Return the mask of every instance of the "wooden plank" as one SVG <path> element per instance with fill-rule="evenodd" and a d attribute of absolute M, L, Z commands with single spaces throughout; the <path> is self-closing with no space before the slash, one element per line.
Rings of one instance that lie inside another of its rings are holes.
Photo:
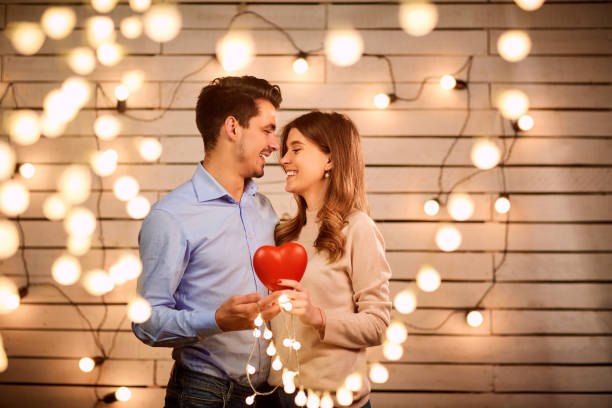
<path fill-rule="evenodd" d="M 493 368 L 488 366 L 451 365 L 431 364 L 426 365 L 414 364 L 388 364 L 389 379 L 386 383 L 380 384 L 373 384 L 371 387 L 379 391 L 384 390 L 407 391 L 415 390 L 422 391 L 443 391 L 484 392 L 493 390 L 491 381 L 493 372 Z"/>
<path fill-rule="evenodd" d="M 494 106 L 498 106 L 496 96 L 500 94 L 503 90 L 511 88 L 518 88 L 528 95 L 531 109 L 577 108 L 577 109 L 594 108 L 609 108 L 612 106 L 611 85 L 568 85 L 556 84 L 552 85 L 530 84 L 521 84 L 511 85 L 493 83 L 491 86 L 491 100 Z"/>
<path fill-rule="evenodd" d="M 474 328 L 466 324 L 466 311 L 462 310 L 444 309 L 418 309 L 408 315 L 402 314 L 394 310 L 392 313 L 392 319 L 404 322 L 407 326 L 409 335 L 421 334 L 430 335 L 466 335 L 470 336 L 477 335 L 490 335 L 492 322 L 490 316 L 492 312 L 487 310 L 482 310 L 484 321 L 480 327 Z"/>
<path fill-rule="evenodd" d="M 494 385 L 496 391 L 505 392 L 511 392 L 518 391 L 522 392 L 537 391 L 548 392 L 560 390 L 567 392 L 609 392 L 612 381 L 612 367 L 544 367 L 522 366 L 495 366 Z"/>
<path fill-rule="evenodd" d="M 511 211 L 509 212 L 511 221 L 545 221 L 550 222 L 555 221 L 559 222 L 574 221 L 608 221 L 612 220 L 612 196 L 606 195 L 561 195 L 549 196 L 545 195 L 541 196 L 529 195 L 513 195 L 511 198 Z M 506 216 L 494 212 L 494 217 L 498 220 L 505 220 Z"/>
<path fill-rule="evenodd" d="M 492 274 L 492 255 L 480 253 L 458 253 L 428 252 L 424 253 L 412 252 L 408 253 L 402 252 L 387 252 L 387 259 L 393 272 L 393 279 L 414 279 L 421 265 L 428 264 L 440 271 L 444 271 L 443 275 L 445 279 L 475 280 L 486 280 L 491 278 Z"/>
<path fill-rule="evenodd" d="M 500 308 L 504 307 L 515 308 L 612 308 L 612 299 L 610 295 L 612 284 L 608 283 L 591 284 L 565 283 L 546 284 L 534 283 L 523 284 L 515 283 L 497 283 L 489 293 L 483 302 L 484 308 Z"/>
<path fill-rule="evenodd" d="M 607 334 L 612 333 L 612 312 L 606 311 L 519 311 L 491 310 L 492 325 L 492 333 L 497 334 Z"/>
<path fill-rule="evenodd" d="M 586 29 L 582 30 L 578 29 L 553 30 L 549 29 L 547 30 L 525 30 L 532 41 L 532 47 L 529 55 L 560 55 L 564 54 L 575 55 L 611 54 L 609 40 L 612 31 L 603 29 L 598 30 Z M 490 38 L 489 47 L 490 54 L 497 55 L 497 43 L 499 36 L 504 32 L 501 30 L 490 30 L 489 33 Z"/>
<path fill-rule="evenodd" d="M 172 368 L 174 364 L 174 360 L 155 360 L 156 365 L 155 376 L 155 384 L 158 385 L 163 386 L 167 385 L 169 381 Z"/>
<path fill-rule="evenodd" d="M 67 235 L 61 223 L 44 221 L 22 221 L 25 237 L 25 246 L 56 247 L 65 245 Z M 120 220 L 122 221 L 102 221 L 105 245 L 111 247 L 136 247 L 138 234 L 141 222 L 140 220 L 136 221 Z M 100 231 L 99 223 L 92 239 L 92 246 L 100 246 L 98 235 Z"/>
<path fill-rule="evenodd" d="M 8 315 L 0 315 L 0 326 L 2 330 L 7 329 L 74 329 L 87 330 L 89 327 L 78 313 L 74 306 L 58 305 L 41 305 L 24 303 L 20 305 L 18 309 Z M 126 305 L 109 305 L 108 308 L 108 314 L 102 326 L 103 330 L 115 330 L 120 327 L 123 330 L 131 330 L 131 322 L 126 318 L 123 323 L 119 325 L 126 313 Z M 91 323 L 93 327 L 97 328 L 101 323 L 105 313 L 105 309 L 104 305 L 94 306 L 82 305 L 78 307 Z M 37 289 L 32 289 L 35 293 L 32 299 L 24 299 L 24 301 L 30 301 L 37 300 Z"/>
<path fill-rule="evenodd" d="M 499 281 L 556 280 L 581 280 L 586 281 L 590 280 L 607 281 L 612 280 L 612 254 L 562 254 L 512 253 L 507 255 L 506 259 L 496 274 Z M 502 254 L 495 254 L 496 264 L 500 264 Z"/>

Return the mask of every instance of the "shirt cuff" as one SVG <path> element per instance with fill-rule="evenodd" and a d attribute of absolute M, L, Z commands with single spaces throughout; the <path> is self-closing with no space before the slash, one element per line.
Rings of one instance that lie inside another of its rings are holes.
<path fill-rule="evenodd" d="M 191 324 L 196 333 L 199 338 L 203 339 L 222 332 L 222 331 L 218 326 L 216 322 L 215 315 L 215 311 L 193 311 L 191 318 Z"/>

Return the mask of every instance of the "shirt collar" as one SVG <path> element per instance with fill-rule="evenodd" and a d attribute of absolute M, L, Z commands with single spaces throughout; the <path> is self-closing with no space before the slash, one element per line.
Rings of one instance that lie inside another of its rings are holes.
<path fill-rule="evenodd" d="M 231 201 L 235 201 L 234 199 L 227 191 L 202 165 L 202 163 L 199 163 L 193 176 L 192 179 L 198 202 L 210 201 L 222 197 L 226 197 Z M 245 187 L 243 193 L 243 197 L 249 197 L 255 195 L 258 189 L 257 184 L 251 179 L 247 179 L 245 182 Z"/>

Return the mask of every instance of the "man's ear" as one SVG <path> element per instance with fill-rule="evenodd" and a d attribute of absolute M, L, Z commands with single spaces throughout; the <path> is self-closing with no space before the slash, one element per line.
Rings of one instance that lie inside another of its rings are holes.
<path fill-rule="evenodd" d="M 228 116 L 225 120 L 224 125 L 223 123 L 223 128 L 227 137 L 232 141 L 236 142 L 239 138 L 241 129 L 237 119 L 232 116 Z"/>

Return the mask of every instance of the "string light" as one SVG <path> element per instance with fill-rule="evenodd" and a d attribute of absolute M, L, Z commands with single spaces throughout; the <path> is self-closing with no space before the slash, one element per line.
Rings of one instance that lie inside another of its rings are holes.
<path fill-rule="evenodd" d="M 63 82 L 62 86 L 61 91 L 64 97 L 69 100 L 79 109 L 86 105 L 91 96 L 91 88 L 89 84 L 85 79 L 78 77 L 71 77 Z"/>
<path fill-rule="evenodd" d="M 261 330 L 260 330 L 257 328 L 256 327 L 253 331 L 253 337 L 258 338 L 260 338 L 262 334 Z"/>
<path fill-rule="evenodd" d="M 296 395 L 294 401 L 296 405 L 301 407 L 307 404 L 307 397 L 303 389 L 300 389 Z"/>
<path fill-rule="evenodd" d="M 291 347 L 292 341 L 292 340 L 288 338 L 284 338 L 282 344 L 283 342 L 283 346 L 288 348 Z"/>
<path fill-rule="evenodd" d="M 261 326 L 264 322 L 261 314 L 258 314 L 254 320 L 254 324 L 257 326 Z"/>
<path fill-rule="evenodd" d="M 45 96 L 43 103 L 45 114 L 49 117 L 53 118 L 53 120 L 65 123 L 73 119 L 77 114 L 79 107 L 75 101 L 69 99 L 69 96 L 60 89 L 54 89 Z"/>
<path fill-rule="evenodd" d="M 130 400 L 131 396 L 131 391 L 126 387 L 120 387 L 113 393 L 106 394 L 103 398 L 103 402 L 107 403 L 111 403 L 115 402 L 120 401 L 124 402 Z"/>
<path fill-rule="evenodd" d="M 150 211 L 151 206 L 149 200 L 142 196 L 138 196 L 129 200 L 126 207 L 128 215 L 135 219 L 144 219 Z"/>
<path fill-rule="evenodd" d="M 532 45 L 530 37 L 525 31 L 519 30 L 507 30 L 498 38 L 497 45 L 498 52 L 506 61 L 513 62 L 517 62 L 527 57 L 531 49 Z"/>
<path fill-rule="evenodd" d="M 416 308 L 417 304 L 417 300 L 414 291 L 409 288 L 407 288 L 398 293 L 395 297 L 393 302 L 395 309 L 399 312 L 403 314 L 408 314 L 413 312 Z"/>
<path fill-rule="evenodd" d="M 438 247 L 442 250 L 446 252 L 451 252 L 457 249 L 461 245 L 462 239 L 461 233 L 453 226 L 448 225 L 442 227 L 437 231 L 435 239 Z"/>
<path fill-rule="evenodd" d="M 306 405 L 307 408 L 319 408 L 320 403 L 320 399 L 318 395 L 313 391 L 308 389 L 308 393 Z"/>
<path fill-rule="evenodd" d="M 387 341 L 383 345 L 383 354 L 388 360 L 395 361 L 399 360 L 403 354 L 403 347 L 399 344 Z"/>
<path fill-rule="evenodd" d="M 514 0 L 517 5 L 524 10 L 529 11 L 533 11 L 541 7 L 543 4 L 545 0 Z"/>
<path fill-rule="evenodd" d="M 127 110 L 127 106 L 126 102 L 130 94 L 130 91 L 128 87 L 122 84 L 119 84 L 115 89 L 115 96 L 117 100 L 117 108 L 118 112 L 123 113 Z"/>
<path fill-rule="evenodd" d="M 84 287 L 87 292 L 94 296 L 101 296 L 113 290 L 114 286 L 113 280 L 111 278 L 104 270 L 98 269 L 90 271 L 85 275 L 83 282 Z"/>
<path fill-rule="evenodd" d="M 140 70 L 131 70 L 123 74 L 121 82 L 126 86 L 127 86 L 130 92 L 135 92 L 141 88 L 144 80 L 144 72 Z"/>
<path fill-rule="evenodd" d="M 273 332 L 266 327 L 263 334 L 264 339 L 269 340 L 272 338 L 273 334 Z"/>
<path fill-rule="evenodd" d="M 484 318 L 481 312 L 479 311 L 470 311 L 466 316 L 466 320 L 469 326 L 476 328 L 481 326 L 484 320 Z"/>
<path fill-rule="evenodd" d="M 162 145 L 157 139 L 153 138 L 144 138 L 140 140 L 138 145 L 138 149 L 141 156 L 144 160 L 151 162 L 155 161 L 161 156 L 162 150 Z"/>
<path fill-rule="evenodd" d="M 68 209 L 65 203 L 62 199 L 59 194 L 53 194 L 45 199 L 43 203 L 43 213 L 45 217 L 52 221 L 57 221 L 63 219 Z"/>
<path fill-rule="evenodd" d="M 354 392 L 357 392 L 361 390 L 363 383 L 362 376 L 358 373 L 354 373 L 350 375 L 345 379 L 345 387 Z"/>
<path fill-rule="evenodd" d="M 84 357 L 79 360 L 79 367 L 82 372 L 88 373 L 92 371 L 95 367 L 100 365 L 105 360 L 101 357 L 96 357 L 92 359 L 92 358 L 88 357 Z"/>
<path fill-rule="evenodd" d="M 0 314 L 6 314 L 10 313 L 15 310 L 19 307 L 20 301 L 19 291 L 15 283 L 11 279 L 1 276 L 0 277 Z"/>
<path fill-rule="evenodd" d="M 17 110 L 8 114 L 6 118 L 6 122 L 5 126 L 12 140 L 21 145 L 31 145 L 39 140 L 41 134 L 39 114 L 34 111 L 30 110 Z"/>
<path fill-rule="evenodd" d="M 10 217 L 14 217 L 24 213 L 27 209 L 30 203 L 30 195 L 28 190 L 21 181 L 13 180 L 7 180 L 0 187 L 0 210 L 6 215 Z"/>
<path fill-rule="evenodd" d="M 45 40 L 45 34 L 39 25 L 39 24 L 31 22 L 19 22 L 17 23 L 9 23 L 6 33 L 16 51 L 24 55 L 32 55 L 37 53 L 42 46 Z"/>
<path fill-rule="evenodd" d="M 496 200 L 494 205 L 497 212 L 501 214 L 505 214 L 510 211 L 511 206 L 510 199 L 509 201 L 509 196 L 505 195 L 500 195 Z"/>
<path fill-rule="evenodd" d="M 30 163 L 25 163 L 20 166 L 19 167 L 19 172 L 21 176 L 27 179 L 28 179 L 32 178 L 35 174 L 35 166 Z"/>
<path fill-rule="evenodd" d="M 320 408 L 333 408 L 334 404 L 333 400 L 329 392 L 327 391 L 326 390 L 321 398 L 320 403 Z"/>
<path fill-rule="evenodd" d="M 516 119 L 525 114 L 529 108 L 529 100 L 526 94 L 520 90 L 510 89 L 501 93 L 498 102 L 498 106 L 502 115 L 507 119 Z"/>
<path fill-rule="evenodd" d="M 76 14 L 71 7 L 48 7 L 43 13 L 41 19 L 41 25 L 46 35 L 53 39 L 58 40 L 65 38 L 72 32 L 76 23 Z"/>
<path fill-rule="evenodd" d="M 473 164 L 480 169 L 487 170 L 497 166 L 501 158 L 501 153 L 499 148 L 496 143 L 488 139 L 482 139 L 474 143 L 471 150 L 471 159 Z"/>
<path fill-rule="evenodd" d="M 111 42 L 107 42 L 102 44 L 97 47 L 97 58 L 103 65 L 110 66 L 116 65 L 119 61 L 123 58 L 124 52 L 123 48 L 119 45 Z"/>
<path fill-rule="evenodd" d="M 422 290 L 426 292 L 432 292 L 436 290 L 440 287 L 441 282 L 441 278 L 439 272 L 435 269 L 428 265 L 423 265 L 419 270 L 416 277 L 417 286 Z"/>
<path fill-rule="evenodd" d="M 387 369 L 381 363 L 375 363 L 370 366 L 369 375 L 370 380 L 374 383 L 384 383 L 388 380 L 389 374 Z"/>
<path fill-rule="evenodd" d="M 413 36 L 423 36 L 431 32 L 435 27 L 438 21 L 438 12 L 435 5 L 428 1 L 412 1 L 408 2 L 405 2 L 400 5 L 399 14 L 400 25 L 405 32 Z"/>
<path fill-rule="evenodd" d="M 83 165 L 69 165 L 62 173 L 58 181 L 58 191 L 63 201 L 70 204 L 79 204 L 84 202 L 89 196 L 91 188 L 91 174 L 88 168 Z"/>
<path fill-rule="evenodd" d="M 306 55 L 304 54 L 300 54 L 296 59 L 293 64 L 293 68 L 295 73 L 299 75 L 301 75 L 307 72 L 309 68 L 309 65 L 306 59 Z"/>
<path fill-rule="evenodd" d="M 463 221 L 469 219 L 473 215 L 474 211 L 474 202 L 468 194 L 458 193 L 454 193 L 449 196 L 448 202 L 448 212 L 452 218 L 459 221 Z"/>
<path fill-rule="evenodd" d="M 266 350 L 266 354 L 271 357 L 275 355 L 277 351 L 275 346 L 273 342 L 270 342 Z"/>
<path fill-rule="evenodd" d="M 120 24 L 120 30 L 122 34 L 125 38 L 132 39 L 138 38 L 142 34 L 143 30 L 143 24 L 141 20 L 138 16 L 131 16 L 123 19 Z"/>
<path fill-rule="evenodd" d="M 129 4 L 132 9 L 133 10 L 137 12 L 143 12 L 147 10 L 150 6 L 151 4 L 151 0 L 129 0 Z"/>
<path fill-rule="evenodd" d="M 0 181 L 9 178 L 13 174 L 15 167 L 16 162 L 16 158 L 15 153 L 12 147 L 7 143 L 1 140 L 0 141 Z"/>
<path fill-rule="evenodd" d="M 443 89 L 447 90 L 458 89 L 465 89 L 467 88 L 467 84 L 464 80 L 457 79 L 451 75 L 445 75 L 441 77 L 440 81 L 440 85 Z"/>
<path fill-rule="evenodd" d="M 396 95 L 392 95 L 381 93 L 380 93 L 375 96 L 374 101 L 375 106 L 379 109 L 385 109 L 389 104 L 397 99 Z"/>
<path fill-rule="evenodd" d="M 129 201 L 137 195 L 139 191 L 139 186 L 137 180 L 130 176 L 122 176 L 116 180 L 113 186 L 113 190 L 115 195 L 119 200 L 124 201 Z"/>
<path fill-rule="evenodd" d="M 71 69 L 76 73 L 82 75 L 87 75 L 91 73 L 95 69 L 96 63 L 96 58 L 93 50 L 87 47 L 78 47 L 71 50 L 68 55 L 68 64 Z"/>
<path fill-rule="evenodd" d="M 350 390 L 345 387 L 341 387 L 337 390 L 336 394 L 336 398 L 338 402 L 341 406 L 348 406 L 352 404 L 353 400 L 353 394 Z"/>
<path fill-rule="evenodd" d="M 67 239 L 67 244 L 66 246 L 69 253 L 76 256 L 81 256 L 87 253 L 91 246 L 91 236 L 81 237 L 69 235 Z"/>
<path fill-rule="evenodd" d="M 121 130 L 121 124 L 119 120 L 116 116 L 106 114 L 100 116 L 95 120 L 93 125 L 94 131 L 97 137 L 103 140 L 111 140 L 118 136 Z"/>
<path fill-rule="evenodd" d="M 528 131 L 532 129 L 534 125 L 534 121 L 532 117 L 529 115 L 522 115 L 516 122 L 512 121 L 513 129 L 516 131 Z"/>
<path fill-rule="evenodd" d="M 255 399 L 255 395 L 252 395 L 248 396 L 245 400 L 246 404 L 248 405 L 252 405 L 254 403 Z"/>
<path fill-rule="evenodd" d="M 136 279 L 141 274 L 142 270 L 142 263 L 139 257 L 131 253 L 123 253 L 117 262 L 111 266 L 110 271 L 109 271 L 115 282 L 120 282 L 122 283 L 126 281 Z"/>
<path fill-rule="evenodd" d="M 66 127 L 66 123 L 51 115 L 46 112 L 44 112 L 41 118 L 41 133 L 45 136 L 49 138 L 55 138 L 61 136 L 64 132 Z"/>
<path fill-rule="evenodd" d="M 6 259 L 14 255 L 18 249 L 20 243 L 19 232 L 17 228 L 13 222 L 5 219 L 0 219 L 0 242 L 2 242 L 2 245 L 0 245 L 0 259 Z"/>
<path fill-rule="evenodd" d="M 132 322 L 137 323 L 143 323 L 147 321 L 151 317 L 152 309 L 150 303 L 144 298 L 140 296 L 135 296 L 128 304 L 128 317 Z"/>
<path fill-rule="evenodd" d="M 91 236 L 95 230 L 96 226 L 96 219 L 94 214 L 88 209 L 84 207 L 73 207 L 66 215 L 64 222 L 64 226 L 67 233 L 74 237 L 83 238 Z"/>
<path fill-rule="evenodd" d="M 246 67 L 252 60 L 255 46 L 252 37 L 246 32 L 240 31 L 233 31 L 228 33 L 218 41 L 216 51 L 217 57 L 226 71 L 232 72 Z"/>
<path fill-rule="evenodd" d="M 297 351 L 301 348 L 301 344 L 298 340 L 294 340 L 291 345 L 291 346 L 293 349 L 293 350 Z"/>
<path fill-rule="evenodd" d="M 153 40 L 161 43 L 170 41 L 176 37 L 180 31 L 182 24 L 182 18 L 179 10 L 176 5 L 168 3 L 154 4 L 144 15 L 144 29 L 147 36 Z"/>
<path fill-rule="evenodd" d="M 334 64 L 342 67 L 346 67 L 355 64 L 361 57 L 364 48 L 362 36 L 355 29 L 334 29 L 327 32 L 325 40 L 325 49 L 328 59 Z"/>
<path fill-rule="evenodd" d="M 118 1 L 119 0 L 91 0 L 92 7 L 98 12 L 101 13 L 107 13 L 113 10 L 113 9 L 116 5 Z"/>
<path fill-rule="evenodd" d="M 91 164 L 93 171 L 98 175 L 102 177 L 108 176 L 114 173 L 117 167 L 118 155 L 116 151 L 112 149 L 107 150 L 102 152 L 95 152 L 92 157 Z"/>
<path fill-rule="evenodd" d="M 440 208 L 440 204 L 438 200 L 434 198 L 429 200 L 425 202 L 424 206 L 424 210 L 426 214 L 430 216 L 434 216 L 438 213 Z"/>
<path fill-rule="evenodd" d="M 282 370 L 283 365 L 281 361 L 279 356 L 276 356 L 271 366 L 274 371 L 279 371 L 281 368 Z"/>
<path fill-rule="evenodd" d="M 77 258 L 68 254 L 64 254 L 56 259 L 53 264 L 51 270 L 53 279 L 60 284 L 66 286 L 76 283 L 80 277 L 81 273 L 81 266 Z"/>
<path fill-rule="evenodd" d="M 95 16 L 87 19 L 85 24 L 86 38 L 92 47 L 97 47 L 105 43 L 115 42 L 115 29 L 113 20 L 109 17 L 105 16 Z"/>
<path fill-rule="evenodd" d="M 387 328 L 385 333 L 387 340 L 394 343 L 399 344 L 403 343 L 406 339 L 408 334 L 406 326 L 402 322 L 398 321 L 393 321 Z M 356 389 L 352 391 L 357 391 Z M 348 388 L 351 389 L 351 387 Z"/>

